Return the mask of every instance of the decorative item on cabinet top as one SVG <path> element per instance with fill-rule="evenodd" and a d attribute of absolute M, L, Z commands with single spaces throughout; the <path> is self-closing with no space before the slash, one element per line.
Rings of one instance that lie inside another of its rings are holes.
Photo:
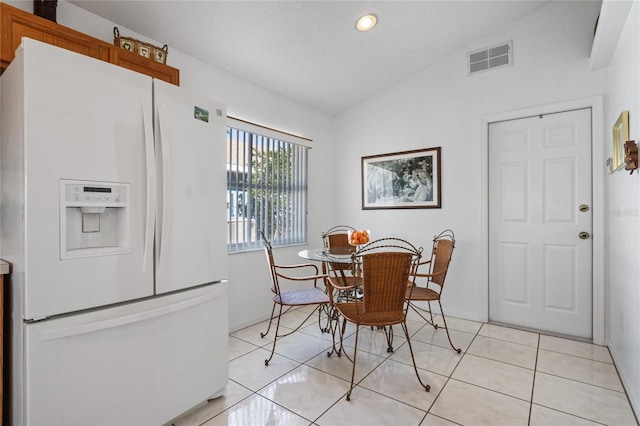
<path fill-rule="evenodd" d="M 33 0 L 33 14 L 49 20 L 55 22 L 57 17 L 56 14 L 57 0 Z"/>
<path fill-rule="evenodd" d="M 146 58 L 154 60 L 159 63 L 166 64 L 166 60 L 168 53 L 168 46 L 165 44 L 162 48 L 128 37 L 121 37 L 118 28 L 114 26 L 114 45 L 131 52 L 136 53 Z"/>

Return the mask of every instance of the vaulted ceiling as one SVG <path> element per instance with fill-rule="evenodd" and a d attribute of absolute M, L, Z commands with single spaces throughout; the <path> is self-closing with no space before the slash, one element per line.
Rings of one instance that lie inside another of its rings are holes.
<path fill-rule="evenodd" d="M 161 0 L 70 0 L 73 4 L 169 46 L 327 114 L 336 115 L 389 87 L 415 74 L 441 59 L 463 48 L 473 41 L 521 18 L 548 2 L 541 0 L 499 0 L 467 1 L 457 0 L 331 1 L 321 0 L 277 1 Z M 354 28 L 357 18 L 366 13 L 376 13 L 379 24 L 369 32 L 359 32 Z"/>

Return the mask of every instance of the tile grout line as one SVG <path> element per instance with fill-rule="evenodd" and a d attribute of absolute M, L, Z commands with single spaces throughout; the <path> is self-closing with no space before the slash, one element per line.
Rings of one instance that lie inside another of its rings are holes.
<path fill-rule="evenodd" d="M 612 360 L 613 365 L 617 375 L 623 388 L 626 398 L 631 408 L 632 413 L 636 421 L 636 423 L 640 424 L 640 413 L 636 413 L 636 412 L 632 403 L 631 405 L 631 401 L 624 382 L 622 376 L 621 376 L 612 353 L 610 349 L 607 345 L 606 348 Z"/>
<path fill-rule="evenodd" d="M 598 359 L 591 358 L 585 355 L 585 356 L 573 354 L 572 353 L 562 352 L 558 350 L 549 349 L 545 348 L 539 348 L 539 350 L 541 350 L 554 353 L 573 357 L 581 359 L 600 363 L 608 365 L 612 365 L 615 366 L 615 362 L 613 362 L 613 357 L 611 362 L 598 360 Z"/>
<path fill-rule="evenodd" d="M 621 391 L 609 388 L 604 386 L 586 382 L 579 380 L 547 372 L 543 371 L 539 371 L 539 373 L 549 376 L 561 379 L 568 381 L 573 382 L 600 389 L 606 391 L 618 393 L 623 394 L 628 397 L 627 393 L 624 389 Z"/>
<path fill-rule="evenodd" d="M 458 423 L 454 421 L 444 417 L 431 413 L 432 409 L 441 395 L 444 389 L 451 379 L 455 371 L 458 367 L 460 363 L 475 340 L 478 335 L 479 331 L 481 330 L 482 326 L 480 326 L 476 332 L 473 338 L 462 354 L 456 365 L 453 369 L 449 375 L 445 376 L 447 378 L 444 382 L 440 391 L 433 401 L 429 407 L 425 416 L 425 420 L 426 419 L 426 415 L 430 414 L 440 418 L 444 419 L 453 423 L 458 424 Z"/>
<path fill-rule="evenodd" d="M 568 416 L 578 418 L 598 425 L 607 426 L 612 426 L 605 423 L 578 415 L 550 406 L 541 404 L 534 404 L 536 405 L 547 408 L 549 410 L 557 412 L 562 413 Z"/>
<path fill-rule="evenodd" d="M 538 332 L 537 339 L 536 354 L 536 358 L 534 364 L 534 369 L 533 380 L 531 390 L 531 395 L 530 399 L 529 408 L 528 425 L 530 426 L 531 422 L 531 418 L 533 405 L 533 398 L 535 389 L 535 385 L 537 372 L 537 367 L 538 359 L 540 348 L 540 342 L 541 338 L 539 333 Z"/>

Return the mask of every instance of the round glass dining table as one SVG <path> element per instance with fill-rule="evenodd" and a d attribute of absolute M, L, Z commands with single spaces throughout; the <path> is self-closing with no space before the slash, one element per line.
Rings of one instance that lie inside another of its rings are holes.
<path fill-rule="evenodd" d="M 350 248 L 326 248 L 315 248 L 303 250 L 298 252 L 298 256 L 308 260 L 332 263 L 352 263 L 352 259 L 351 255 L 354 249 Z"/>

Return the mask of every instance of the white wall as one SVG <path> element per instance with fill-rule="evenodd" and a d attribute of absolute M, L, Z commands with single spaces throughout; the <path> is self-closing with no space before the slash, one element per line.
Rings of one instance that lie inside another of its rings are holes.
<path fill-rule="evenodd" d="M 324 184 L 322 177 L 327 175 L 324 165 L 331 162 L 330 135 L 331 118 L 326 115 L 249 82 L 187 55 L 169 46 L 167 64 L 180 70 L 180 85 L 226 103 L 229 115 L 246 120 L 313 139 L 313 146 L 309 155 L 309 190 L 308 215 L 310 240 L 320 244 L 320 234 L 326 223 L 332 223 L 332 209 L 327 213 L 323 201 L 330 198 L 330 187 Z M 271 294 L 266 260 L 262 250 L 250 253 L 229 255 L 229 323 L 232 331 L 255 323 L 268 317 L 271 309 Z M 160 45 L 165 43 L 153 40 L 115 23 L 108 21 L 61 0 L 57 9 L 57 22 L 61 24 L 110 43 L 113 43 L 113 27 L 117 25 L 121 34 Z M 275 249 L 275 254 L 281 263 L 300 263 L 297 253 L 302 247 Z M 14 1 L 5 2 L 32 13 L 32 1 Z"/>
<path fill-rule="evenodd" d="M 338 162 L 341 181 L 356 183 L 344 187 L 339 202 L 349 206 L 344 219 L 357 227 L 372 229 L 376 236 L 393 235 L 404 237 L 430 249 L 432 236 L 447 227 L 456 232 L 457 243 L 444 300 L 445 310 L 450 315 L 477 320 L 487 320 L 487 276 L 482 254 L 488 250 L 481 234 L 487 220 L 482 211 L 487 184 L 482 179 L 483 138 L 482 117 L 490 114 L 604 94 L 606 86 L 606 72 L 590 72 L 589 60 L 595 21 L 599 8 L 599 2 L 552 2 L 525 18 L 478 41 L 434 66 L 384 92 L 336 118 L 334 125 L 335 142 L 342 152 Z M 430 147 L 442 146 L 442 209 L 364 211 L 360 209 L 360 156 Z M 513 39 L 514 66 L 469 76 L 466 71 L 466 56 L 468 52 Z"/>
<path fill-rule="evenodd" d="M 630 399 L 637 413 L 640 413 L 640 264 L 640 178 L 638 172 L 631 174 L 623 170 L 606 176 L 608 195 L 608 207 L 606 212 L 608 240 L 608 277 L 610 322 L 609 327 L 610 342 L 609 347 Z M 605 99 L 605 130 L 610 133 L 605 140 L 611 143 L 611 128 L 622 110 L 629 110 L 630 139 L 640 141 L 640 85 L 638 71 L 640 64 L 640 2 L 635 1 L 628 18 L 609 68 L 608 85 L 608 95 Z M 613 150 L 608 145 L 608 157 Z"/>

